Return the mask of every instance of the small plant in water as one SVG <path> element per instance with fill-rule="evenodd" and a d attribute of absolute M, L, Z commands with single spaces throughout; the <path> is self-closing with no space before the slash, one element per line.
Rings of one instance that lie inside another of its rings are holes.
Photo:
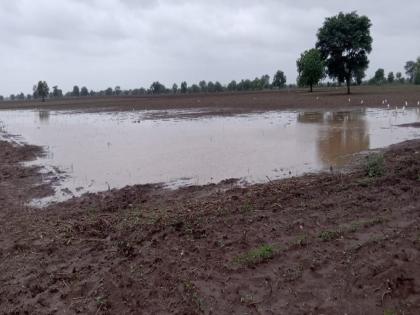
<path fill-rule="evenodd" d="M 269 245 L 265 244 L 267 245 L 263 245 L 258 248 L 252 250 L 240 256 L 238 256 L 235 260 L 235 262 L 251 266 L 254 265 L 264 262 L 274 257 L 275 251 L 273 247 L 274 246 Z"/>
<path fill-rule="evenodd" d="M 367 157 L 366 170 L 367 176 L 372 178 L 373 177 L 378 177 L 384 175 L 385 171 L 384 162 L 384 158 L 382 154 L 372 154 Z"/>

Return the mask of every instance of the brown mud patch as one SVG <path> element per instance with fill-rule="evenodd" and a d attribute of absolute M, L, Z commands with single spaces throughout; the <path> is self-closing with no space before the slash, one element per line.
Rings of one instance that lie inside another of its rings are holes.
<path fill-rule="evenodd" d="M 411 127 L 420 128 L 420 122 L 415 122 L 413 123 L 403 124 L 397 125 L 400 127 Z"/>
<path fill-rule="evenodd" d="M 139 185 L 103 193 L 91 194 L 43 209 L 33 209 L 23 206 L 22 202 L 39 194 L 31 191 L 39 181 L 36 170 L 21 167 L 20 161 L 30 159 L 40 153 L 38 148 L 0 142 L 0 160 L 1 188 L 0 223 L 0 313 L 75 314 L 373 314 L 419 314 L 420 304 L 420 140 L 414 140 L 391 146 L 384 151 L 383 176 L 367 177 L 363 161 L 347 173 L 334 172 L 300 177 L 240 188 L 229 181 L 216 185 L 188 187 L 172 191 L 153 185 Z"/>

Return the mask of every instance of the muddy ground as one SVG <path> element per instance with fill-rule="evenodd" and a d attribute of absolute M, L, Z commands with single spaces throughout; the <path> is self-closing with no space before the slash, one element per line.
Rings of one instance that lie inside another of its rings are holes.
<path fill-rule="evenodd" d="M 383 168 L 379 157 L 370 167 L 372 178 L 367 175 L 365 157 L 360 157 L 348 173 L 340 173 L 336 171 L 238 188 L 233 180 L 214 185 L 184 188 L 172 191 L 153 185 L 134 186 L 102 193 L 88 195 L 43 209 L 35 209 L 24 205 L 32 198 L 51 194 L 51 188 L 40 180 L 39 168 L 24 168 L 20 162 L 33 159 L 42 152 L 40 148 L 0 141 L 0 314 L 312 314 L 420 314 L 420 139 L 392 146 L 385 150 Z"/>
<path fill-rule="evenodd" d="M 390 104 L 391 108 L 404 106 L 407 101 L 409 106 L 416 106 L 420 99 L 420 86 L 401 85 L 393 86 L 369 86 L 353 87 L 351 96 L 345 95 L 345 88 L 324 88 L 316 89 L 314 93 L 310 93 L 305 89 L 284 89 L 279 91 L 231 92 L 200 94 L 155 96 L 124 97 L 107 97 L 65 98 L 57 100 L 51 99 L 45 102 L 33 101 L 16 101 L 0 102 L 0 109 L 17 109 L 68 110 L 80 110 L 97 112 L 103 110 L 136 110 L 171 109 L 206 109 L 205 115 L 243 113 L 253 111 L 259 111 L 283 109 L 314 109 L 335 108 L 339 105 L 346 107 L 385 106 L 381 103 L 386 100 L 386 104 Z"/>

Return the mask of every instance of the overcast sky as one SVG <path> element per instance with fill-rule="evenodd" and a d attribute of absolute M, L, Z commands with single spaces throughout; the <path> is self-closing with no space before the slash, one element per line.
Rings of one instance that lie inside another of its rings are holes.
<path fill-rule="evenodd" d="M 364 0 L 347 1 L 325 0 L 321 1 L 297 0 L 159 0 L 0 0 L 0 94 L 6 95 L 19 92 L 30 93 L 34 84 L 41 79 L 47 81 L 50 86 L 57 85 L 65 91 L 70 90 L 74 84 L 96 90 L 119 85 L 124 89 L 150 86 L 153 81 L 158 80 L 168 86 L 185 80 L 190 84 L 203 79 L 226 83 L 232 79 L 253 78 L 268 73 L 271 77 L 278 68 L 285 72 L 289 82 L 296 82 L 296 59 L 302 51 L 315 45 L 317 31 L 326 17 L 335 15 L 340 11 L 347 12 L 357 10 L 359 14 L 367 15 L 372 21 L 373 50 L 370 59 L 369 77 L 379 66 L 387 71 L 402 72 L 405 61 L 413 59 L 420 55 L 420 0 L 395 1 L 391 0 L 372 1 Z"/>

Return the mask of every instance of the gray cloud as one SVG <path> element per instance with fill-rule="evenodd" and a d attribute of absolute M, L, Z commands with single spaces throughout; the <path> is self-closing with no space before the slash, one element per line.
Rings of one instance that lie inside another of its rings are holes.
<path fill-rule="evenodd" d="M 75 84 L 88 86 L 93 89 L 102 89 L 120 84 L 123 88 L 148 87 L 153 80 L 159 80 L 167 85 L 184 80 L 190 83 L 202 80 L 218 80 L 225 83 L 232 79 L 251 78 L 267 73 L 272 76 L 277 69 L 284 69 L 290 83 L 296 79 L 295 61 L 302 51 L 313 46 L 316 40 L 316 33 L 326 16 L 334 15 L 341 11 L 357 11 L 370 17 L 373 23 L 374 49 L 370 57 L 371 63 L 368 76 L 378 67 L 384 67 L 388 71 L 402 71 L 405 61 L 420 56 L 420 19 L 416 16 L 420 9 L 420 3 L 416 0 L 409 0 L 399 3 L 389 0 L 381 1 L 380 5 L 376 2 L 358 0 L 339 3 L 333 0 L 317 1 L 234 0 L 230 1 L 168 0 L 143 1 L 129 0 L 16 0 L 0 2 L 0 74 L 2 78 L 0 94 L 6 95 L 22 91 L 28 93 L 39 78 L 68 90 Z"/>

